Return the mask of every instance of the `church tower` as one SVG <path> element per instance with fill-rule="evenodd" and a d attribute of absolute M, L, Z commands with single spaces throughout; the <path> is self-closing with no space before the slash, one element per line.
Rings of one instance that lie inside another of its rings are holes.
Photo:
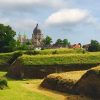
<path fill-rule="evenodd" d="M 35 48 L 36 47 L 42 47 L 43 35 L 41 29 L 39 29 L 38 24 L 37 24 L 33 31 L 32 38 L 32 42 Z"/>

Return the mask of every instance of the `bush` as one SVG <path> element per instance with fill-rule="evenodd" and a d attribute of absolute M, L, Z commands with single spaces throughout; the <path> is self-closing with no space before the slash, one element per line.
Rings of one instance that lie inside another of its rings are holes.
<path fill-rule="evenodd" d="M 90 47 L 89 45 L 88 51 L 92 52 L 99 51 L 100 51 L 100 43 L 99 42 L 95 40 L 91 40 Z"/>
<path fill-rule="evenodd" d="M 11 64 L 19 57 L 22 56 L 23 53 L 19 51 L 14 53 L 13 53 L 12 57 L 9 59 L 8 63 Z"/>
<path fill-rule="evenodd" d="M 0 89 L 4 89 L 4 88 L 8 87 L 8 84 L 6 79 L 2 79 L 1 77 L 0 82 Z"/>
<path fill-rule="evenodd" d="M 29 50 L 25 52 L 25 54 L 30 55 L 36 55 L 40 54 L 40 51 L 34 50 L 36 51 L 30 50 Z"/>
<path fill-rule="evenodd" d="M 57 50 L 56 50 L 51 53 L 53 54 L 58 54 Z"/>

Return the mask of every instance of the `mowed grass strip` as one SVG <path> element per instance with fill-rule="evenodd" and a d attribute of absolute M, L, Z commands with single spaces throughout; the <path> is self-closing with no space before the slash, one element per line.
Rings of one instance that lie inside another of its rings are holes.
<path fill-rule="evenodd" d="M 100 63 L 100 52 L 96 52 L 98 53 L 93 53 L 79 54 L 62 54 L 48 55 L 35 55 L 37 56 L 24 55 L 18 59 L 23 65 L 53 65 L 68 64 L 95 64 Z"/>

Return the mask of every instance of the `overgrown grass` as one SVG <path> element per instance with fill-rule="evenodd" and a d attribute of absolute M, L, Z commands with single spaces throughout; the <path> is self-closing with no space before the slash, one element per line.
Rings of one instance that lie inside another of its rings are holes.
<path fill-rule="evenodd" d="M 24 53 L 32 55 L 39 55 L 37 54 L 41 55 L 45 55 L 56 54 L 64 54 L 77 53 L 85 53 L 87 52 L 83 49 L 72 49 L 64 48 L 60 48 L 58 49 L 51 49 L 39 50 L 35 51 L 37 50 L 29 50 L 25 52 Z"/>
<path fill-rule="evenodd" d="M 59 54 L 51 55 L 38 55 L 34 56 L 24 55 L 23 56 L 19 58 L 19 61 L 24 65 L 52 65 L 67 64 L 95 64 L 100 63 L 100 52 L 95 52 L 97 53 L 93 53 L 79 54 L 61 54 L 57 55 Z"/>

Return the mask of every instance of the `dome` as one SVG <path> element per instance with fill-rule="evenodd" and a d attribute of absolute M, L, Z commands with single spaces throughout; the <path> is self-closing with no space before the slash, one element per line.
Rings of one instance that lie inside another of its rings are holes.
<path fill-rule="evenodd" d="M 34 34 L 41 34 L 42 32 L 40 28 L 39 30 L 38 23 L 33 31 Z"/>

